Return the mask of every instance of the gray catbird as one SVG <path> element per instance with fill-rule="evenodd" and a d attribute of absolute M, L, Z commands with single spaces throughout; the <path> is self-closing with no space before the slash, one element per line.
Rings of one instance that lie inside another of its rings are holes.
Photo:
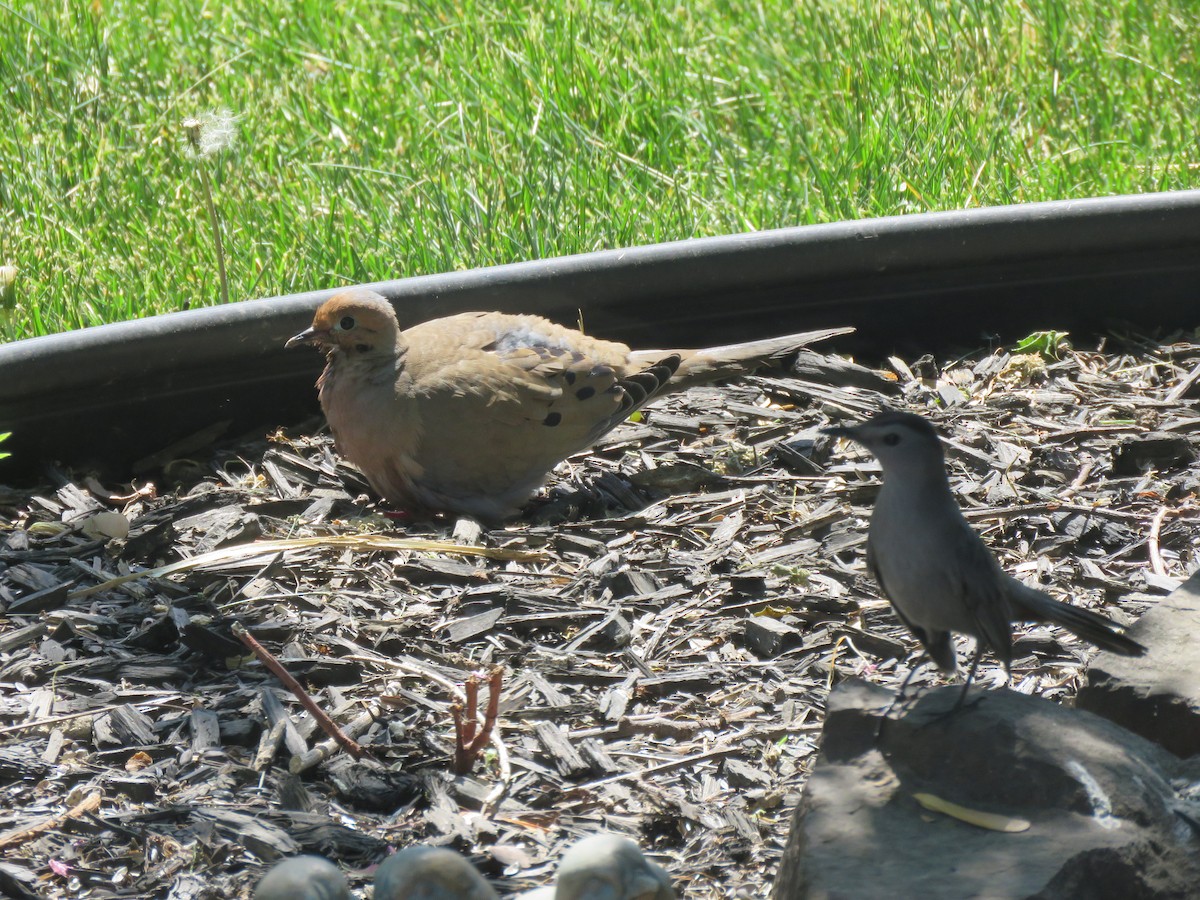
<path fill-rule="evenodd" d="M 940 669 L 952 674 L 957 667 L 952 631 L 976 638 L 976 650 L 958 705 L 964 700 L 983 649 L 990 648 L 1008 670 L 1012 656 L 1012 622 L 1017 621 L 1053 622 L 1106 650 L 1129 656 L 1143 655 L 1146 648 L 1121 633 L 1117 624 L 1098 614 L 1062 602 L 1007 575 L 962 514 L 952 494 L 945 469 L 941 442 L 932 425 L 919 415 L 888 410 L 855 427 L 824 428 L 826 434 L 849 438 L 867 448 L 881 463 L 884 480 L 870 522 L 867 550 L 867 565 L 901 621 L 911 630 Z"/>

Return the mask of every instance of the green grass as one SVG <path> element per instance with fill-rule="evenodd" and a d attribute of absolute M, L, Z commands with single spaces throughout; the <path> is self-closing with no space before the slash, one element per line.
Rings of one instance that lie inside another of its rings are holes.
<path fill-rule="evenodd" d="M 213 238 L 197 166 L 207 166 L 224 235 L 232 300 L 673 239 L 879 215 L 1197 186 L 1200 6 L 1191 0 L 1144 2 L 970 0 L 640 3 L 427 3 L 378 0 L 239 0 L 235 2 L 39 0 L 0 7 L 0 69 L 5 127 L 0 128 L 0 263 L 18 266 L 17 306 L 0 332 L 7 339 L 218 302 L 219 288 Z M 220 105 L 237 115 L 237 145 L 203 162 L 188 157 L 182 120 Z"/>

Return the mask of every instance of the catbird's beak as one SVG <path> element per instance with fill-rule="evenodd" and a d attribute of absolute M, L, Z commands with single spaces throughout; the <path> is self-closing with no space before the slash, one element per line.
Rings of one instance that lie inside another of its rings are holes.
<path fill-rule="evenodd" d="M 329 332 L 311 327 L 290 338 L 285 344 L 285 348 L 291 348 L 299 346 L 324 343 L 328 342 Z"/>

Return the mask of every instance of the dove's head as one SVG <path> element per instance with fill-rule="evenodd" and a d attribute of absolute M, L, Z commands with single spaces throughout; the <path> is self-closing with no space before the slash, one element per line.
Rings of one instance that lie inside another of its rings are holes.
<path fill-rule="evenodd" d="M 311 327 L 289 339 L 285 346 L 316 345 L 325 348 L 337 348 L 351 355 L 362 355 L 381 351 L 394 352 L 398 326 L 396 315 L 389 301 L 375 291 L 356 289 L 339 293 L 320 306 L 315 314 Z"/>

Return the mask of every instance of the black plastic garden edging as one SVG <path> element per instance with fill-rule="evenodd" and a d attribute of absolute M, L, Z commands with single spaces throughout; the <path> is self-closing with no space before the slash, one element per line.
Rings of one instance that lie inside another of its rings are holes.
<path fill-rule="evenodd" d="M 832 325 L 856 325 L 859 333 L 832 346 L 878 359 L 888 352 L 914 353 L 980 345 L 994 335 L 1008 341 L 1036 328 L 1055 328 L 1081 335 L 1100 331 L 1112 317 L 1152 326 L 1196 326 L 1200 275 L 1200 190 L 1012 206 L 817 225 L 632 248 L 372 284 L 396 302 L 403 324 L 474 308 L 537 313 L 573 325 L 581 313 L 588 332 L 644 347 L 695 346 Z M 295 422 L 316 409 L 314 385 L 320 354 L 283 350 L 284 339 L 305 327 L 315 306 L 332 291 L 321 291 L 183 312 L 0 345 L 0 429 L 14 433 L 4 447 L 14 455 L 0 464 L 0 482 L 37 474 L 45 461 L 103 465 L 114 475 L 128 474 L 135 461 L 218 422 L 229 436 Z"/>

